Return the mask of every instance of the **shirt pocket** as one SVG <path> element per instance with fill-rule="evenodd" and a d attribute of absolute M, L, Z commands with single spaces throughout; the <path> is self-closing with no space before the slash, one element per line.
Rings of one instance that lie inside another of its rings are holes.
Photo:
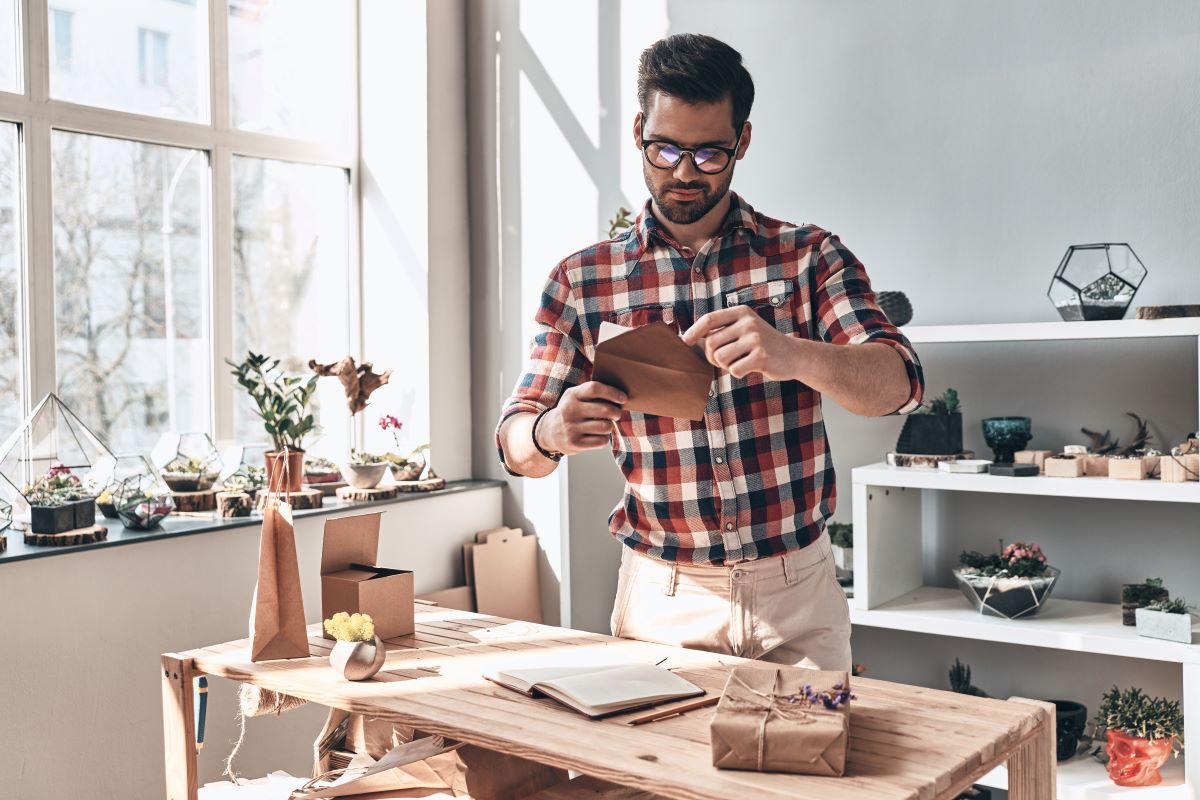
<path fill-rule="evenodd" d="M 678 331 L 679 323 L 677 311 L 674 303 L 667 303 L 650 304 L 613 310 L 607 314 L 607 321 L 629 328 L 637 328 L 653 322 L 662 321 Z"/>
<path fill-rule="evenodd" d="M 726 293 L 724 297 L 726 308 L 742 305 L 751 307 L 758 315 L 771 324 L 780 332 L 789 335 L 797 334 L 797 320 L 794 306 L 795 300 L 795 281 L 788 279 L 777 279 L 741 288 Z"/>

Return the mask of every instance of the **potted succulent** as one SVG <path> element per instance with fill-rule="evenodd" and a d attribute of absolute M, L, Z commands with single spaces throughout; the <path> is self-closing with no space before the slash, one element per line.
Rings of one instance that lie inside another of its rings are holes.
<path fill-rule="evenodd" d="M 963 451 L 963 438 L 962 415 L 957 391 L 949 387 L 942 395 L 907 416 L 896 446 L 898 453 L 928 455 L 957 455 Z"/>
<path fill-rule="evenodd" d="M 1044 552 L 1037 544 L 1017 541 L 1005 547 L 1001 541 L 1001 552 L 992 554 L 964 551 L 960 556 L 960 567 L 952 572 L 964 595 L 981 614 L 999 616 L 1011 619 L 1036 614 L 1047 600 L 1060 572 L 1048 564 Z"/>
<path fill-rule="evenodd" d="M 425 467 L 425 462 L 420 456 L 421 449 L 428 446 L 422 446 L 412 451 L 406 456 L 402 456 L 395 452 L 389 451 L 382 456 L 389 464 L 394 480 L 399 481 L 411 481 L 418 480 Z M 384 430 L 391 430 L 393 438 L 397 451 L 401 451 L 399 433 L 403 426 L 402 422 L 392 415 L 383 415 L 379 420 L 379 426 Z"/>
<path fill-rule="evenodd" d="M 78 477 L 67 467 L 60 462 L 53 462 L 47 472 L 26 488 L 24 495 L 31 509 L 30 529 L 35 533 L 56 534 L 75 529 L 92 527 L 95 523 L 95 499 L 87 495 Z"/>
<path fill-rule="evenodd" d="M 1143 583 L 1123 584 L 1122 589 L 1122 619 L 1123 625 L 1132 626 L 1136 624 L 1135 612 L 1137 608 L 1144 607 L 1151 603 L 1169 598 L 1169 592 L 1163 585 L 1163 578 L 1147 578 Z"/>
<path fill-rule="evenodd" d="M 307 411 L 320 376 L 315 374 L 306 379 L 296 376 L 285 375 L 279 366 L 279 360 L 250 351 L 241 363 L 226 359 L 239 385 L 243 387 L 255 403 L 256 412 L 263 421 L 265 431 L 272 439 L 274 450 L 265 454 L 269 488 L 273 492 L 298 492 L 302 489 L 304 456 L 303 439 L 315 426 L 314 416 Z"/>
<path fill-rule="evenodd" d="M 267 472 L 265 467 L 259 467 L 247 464 L 243 464 L 233 473 L 224 479 L 223 485 L 226 492 L 243 492 L 254 498 L 256 494 L 266 483 Z"/>
<path fill-rule="evenodd" d="M 1179 701 L 1170 701 L 1164 698 L 1151 698 L 1135 687 L 1122 692 L 1115 686 L 1103 696 L 1094 722 L 1097 738 L 1102 731 L 1105 736 L 1108 764 L 1107 768 L 1110 779 L 1118 786 L 1150 786 L 1159 784 L 1162 779 L 1158 770 L 1170 756 L 1177 756 L 1183 750 L 1184 718 Z"/>
<path fill-rule="evenodd" d="M 1192 640 L 1192 610 L 1183 598 L 1176 598 L 1172 600 L 1157 600 L 1144 607 L 1137 608 L 1135 613 L 1138 636 L 1163 639 L 1190 644 Z"/>
<path fill-rule="evenodd" d="M 110 519 L 117 519 L 118 517 L 114 501 L 113 494 L 116 487 L 109 486 L 103 489 L 96 497 L 96 505 L 104 517 Z"/>
<path fill-rule="evenodd" d="M 178 455 L 162 467 L 161 476 L 171 490 L 177 492 L 191 492 L 206 491 L 212 487 L 219 473 L 219 469 L 212 463 L 207 463 L 199 458 Z"/>
<path fill-rule="evenodd" d="M 830 537 L 836 571 L 839 578 L 844 577 L 851 577 L 853 572 L 853 523 L 841 523 L 831 522 L 827 526 Z"/>
<path fill-rule="evenodd" d="M 384 456 L 378 455 L 363 451 L 351 450 L 350 457 L 346 465 L 347 471 L 346 478 L 353 487 L 361 489 L 368 489 L 376 487 L 388 469 L 389 463 Z"/>
<path fill-rule="evenodd" d="M 372 618 L 367 614 L 339 612 L 323 622 L 325 631 L 337 640 L 329 655 L 331 668 L 345 679 L 354 681 L 365 680 L 375 675 L 382 667 L 386 657 L 386 648 L 376 634 Z"/>
<path fill-rule="evenodd" d="M 134 530 L 147 530 L 157 527 L 163 519 L 175 510 L 175 503 L 167 487 L 151 473 L 130 477 L 124 480 L 114 494 L 114 501 L 118 515 L 125 527 Z"/>
<path fill-rule="evenodd" d="M 311 484 L 337 483 L 342 481 L 342 474 L 338 466 L 331 460 L 319 457 L 309 457 L 305 459 L 304 474 L 304 483 Z"/>

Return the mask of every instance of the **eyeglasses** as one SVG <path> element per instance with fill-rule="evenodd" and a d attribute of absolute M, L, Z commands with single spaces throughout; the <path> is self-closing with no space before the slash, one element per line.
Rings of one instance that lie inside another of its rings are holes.
<path fill-rule="evenodd" d="M 691 149 L 683 148 L 672 142 L 660 140 L 642 140 L 642 147 L 645 158 L 650 165 L 660 169 L 674 169 L 685 154 L 690 156 L 697 170 L 706 174 L 718 174 L 724 171 L 735 158 L 740 142 L 740 132 L 733 148 L 727 148 L 711 145 Z"/>

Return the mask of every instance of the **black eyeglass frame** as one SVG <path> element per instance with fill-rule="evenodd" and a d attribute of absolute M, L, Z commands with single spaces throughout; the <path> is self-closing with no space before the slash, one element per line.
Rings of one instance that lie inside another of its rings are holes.
<path fill-rule="evenodd" d="M 736 159 L 736 155 L 740 145 L 740 139 L 744 132 L 744 125 L 743 125 L 732 148 L 728 148 L 717 145 L 705 145 L 694 148 L 682 148 L 675 142 L 667 140 L 648 139 L 642 138 L 641 145 L 644 159 L 654 168 L 665 170 L 675 170 L 686 154 L 690 157 L 695 168 L 703 174 L 714 175 L 720 174 L 727 170 Z M 670 145 L 680 149 L 679 157 L 670 166 L 660 166 L 650 159 L 647 152 L 647 147 L 652 144 Z M 724 153 L 728 158 L 726 164 L 719 170 L 711 172 L 705 170 L 696 161 L 695 152 L 706 149 L 716 150 Z"/>

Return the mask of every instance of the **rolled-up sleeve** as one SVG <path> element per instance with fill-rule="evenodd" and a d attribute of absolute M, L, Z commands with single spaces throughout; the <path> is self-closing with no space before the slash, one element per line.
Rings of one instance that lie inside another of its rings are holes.
<path fill-rule="evenodd" d="M 878 342 L 889 345 L 899 353 L 903 360 L 909 382 L 909 397 L 893 414 L 907 414 L 921 406 L 924 389 L 923 371 L 917 355 L 910 342 L 887 318 L 878 305 L 865 268 L 834 234 L 821 241 L 812 278 L 812 316 L 818 336 L 824 341 L 836 344 L 860 344 Z"/>
<path fill-rule="evenodd" d="M 535 316 L 535 330 L 527 363 L 510 396 L 504 404 L 495 432 L 497 452 L 502 466 L 511 474 L 516 474 L 507 466 L 500 436 L 500 428 L 509 417 L 519 413 L 538 413 L 556 405 L 565 391 L 590 379 L 592 365 L 585 352 L 579 314 L 564 267 L 560 264 L 550 276 L 543 291 L 540 304 Z"/>

